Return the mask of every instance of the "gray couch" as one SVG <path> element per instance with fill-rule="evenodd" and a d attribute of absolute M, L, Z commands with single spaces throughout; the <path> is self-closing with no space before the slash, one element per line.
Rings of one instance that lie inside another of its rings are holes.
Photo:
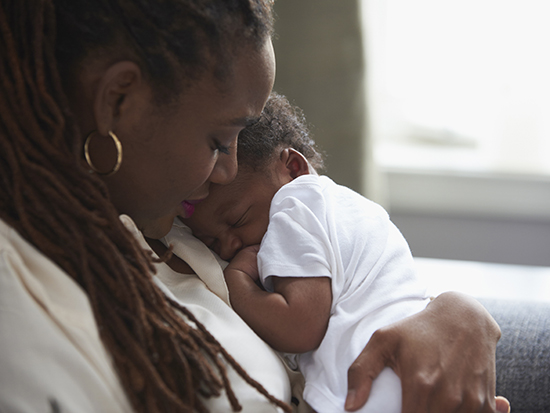
<path fill-rule="evenodd" d="M 513 413 L 550 413 L 550 302 L 539 302 L 513 301 L 502 299 L 480 299 L 481 303 L 485 306 L 499 324 L 502 331 L 502 336 L 497 347 L 497 393 L 506 397 L 510 400 Z"/>

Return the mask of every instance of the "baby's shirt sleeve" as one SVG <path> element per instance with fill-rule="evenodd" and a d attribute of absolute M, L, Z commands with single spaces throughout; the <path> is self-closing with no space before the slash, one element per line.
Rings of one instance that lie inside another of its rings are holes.
<path fill-rule="evenodd" d="M 258 254 L 258 263 L 260 279 L 266 290 L 273 291 L 271 276 L 287 277 L 331 277 L 331 269 L 333 260 L 328 229 L 326 219 L 326 205 L 320 185 L 314 177 L 308 175 L 298 178 L 280 189 L 272 200 L 270 212 L 270 220 L 268 229 L 262 241 L 260 250 Z"/>

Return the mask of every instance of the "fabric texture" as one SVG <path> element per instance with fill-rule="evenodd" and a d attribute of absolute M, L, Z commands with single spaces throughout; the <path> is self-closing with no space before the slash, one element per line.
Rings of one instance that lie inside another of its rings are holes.
<path fill-rule="evenodd" d="M 306 380 L 304 399 L 318 412 L 342 412 L 347 391 L 347 370 L 363 348 L 375 330 L 422 310 L 428 303 L 425 286 L 417 279 L 411 254 L 407 244 L 400 232 L 392 223 L 383 208 L 349 189 L 336 184 L 328 176 L 302 175 L 281 188 L 272 200 L 269 226 L 258 253 L 260 277 L 267 290 L 272 290 L 271 277 L 330 277 L 333 297 L 328 329 L 318 349 L 297 356 L 297 363 Z M 376 385 L 368 403 L 360 412 L 401 412 L 401 390 L 400 381 L 392 370 L 386 369 Z"/>
<path fill-rule="evenodd" d="M 501 327 L 502 335 L 497 347 L 496 359 L 497 377 L 497 383 L 496 394 L 504 396 L 509 399 L 513 413 L 550 413 L 550 302 L 533 302 L 487 299 L 480 300 Z"/>
<path fill-rule="evenodd" d="M 174 254 L 188 263 L 197 274 L 207 288 L 217 295 L 221 300 L 230 306 L 229 294 L 223 273 L 223 269 L 229 264 L 223 260 L 203 243 L 192 235 L 191 230 L 176 218 L 170 232 L 162 241 L 167 246 L 172 246 Z M 291 392 L 291 405 L 294 413 L 312 413 L 312 409 L 303 399 L 304 379 L 302 374 L 289 368 L 287 364 L 283 362 L 279 355 L 270 348 L 268 357 L 270 362 L 274 362 L 271 358 L 272 354 L 277 354 L 284 368 L 289 381 Z M 236 337 L 234 343 L 238 345 L 237 351 L 241 354 L 241 362 L 244 366 L 245 362 L 251 365 L 247 372 L 259 371 L 266 374 L 265 379 L 284 385 L 285 389 L 281 396 L 281 400 L 288 400 L 286 385 L 286 379 L 280 374 L 279 363 L 272 371 L 264 369 L 264 362 L 256 359 L 250 360 L 246 354 L 253 346 L 242 345 L 242 337 Z M 183 281 L 182 275 L 163 270 L 160 277 L 167 287 L 183 302 L 187 287 Z M 233 322 L 223 325 L 223 330 L 230 329 L 232 332 Z M 250 329 L 246 327 L 246 334 L 250 334 Z M 239 317 L 238 325 L 241 326 L 242 322 Z M 251 373 L 253 377 L 257 377 L 256 373 Z M 267 346 L 262 340 L 262 347 Z M 259 338 L 254 336 L 254 342 Z M 222 313 L 227 313 L 226 308 Z M 223 318 L 222 322 L 228 321 Z"/>
<path fill-rule="evenodd" d="M 21 237 L 17 232 L 0 220 L 0 413 L 68 412 L 91 413 L 124 413 L 132 411 L 109 357 L 99 337 L 96 323 L 86 294 L 67 274 Z"/>
<path fill-rule="evenodd" d="M 102 345 L 87 297 L 83 290 L 59 268 L 0 220 L 0 413 L 52 412 L 58 409 L 63 412 L 130 412 L 131 408 L 115 373 L 109 356 Z M 502 328 L 502 337 L 497 347 L 497 394 L 502 394 L 510 399 L 514 413 L 550 413 L 550 303 L 511 302 L 499 300 L 481 300 Z M 198 269 L 202 262 L 197 255 L 197 262 L 190 265 L 203 276 L 204 284 L 195 276 L 182 276 L 169 271 L 161 271 L 159 284 L 169 294 L 168 288 L 172 288 L 176 297 L 184 290 L 180 299 L 196 294 L 208 298 L 193 305 L 206 315 L 199 316 L 212 332 L 215 327 L 218 311 L 224 315 L 229 307 L 224 302 L 219 269 Z M 259 354 L 268 354 L 265 344 L 255 345 L 257 340 L 249 331 L 243 336 L 238 333 L 231 335 L 233 316 L 225 316 L 230 323 L 224 327 L 224 338 L 216 337 L 223 343 L 230 340 L 235 348 L 241 346 L 239 359 L 252 376 L 263 382 L 256 372 L 262 373 L 275 383 L 266 385 L 275 395 L 288 400 L 288 383 L 279 364 L 270 355 L 266 356 L 273 368 L 265 368 L 261 357 L 254 367 L 245 362 L 259 349 Z M 275 410 L 252 390 L 249 404 L 247 396 L 241 393 L 241 385 L 235 384 L 235 391 L 249 413 Z M 174 244 L 197 246 L 186 235 L 171 237 Z M 213 402 L 212 411 L 228 411 L 216 404 L 224 405 L 224 396 Z M 137 235 L 141 236 L 129 218 L 122 216 L 123 220 Z M 246 395 L 250 390 L 249 385 L 241 383 Z M 217 274 L 218 281 L 208 281 L 212 274 Z M 216 290 L 223 298 L 218 298 L 209 290 Z M 215 320 L 213 326 L 208 323 L 210 316 Z M 210 313 L 208 306 L 215 308 Z"/>
<path fill-rule="evenodd" d="M 67 274 L 26 241 L 14 230 L 0 220 L 0 413 L 68 412 L 89 413 L 130 413 L 132 409 L 116 374 L 109 355 L 101 342 L 87 295 Z M 202 250 L 188 238 L 182 241 L 192 249 L 190 264 L 209 282 L 210 288 L 195 275 L 183 275 L 175 273 L 165 264 L 158 264 L 156 281 L 166 294 L 180 301 L 199 319 L 251 376 L 257 380 L 274 396 L 290 402 L 290 383 L 283 364 L 279 358 L 236 314 L 223 299 L 214 294 L 214 290 L 224 296 L 224 281 L 219 264 L 206 247 Z M 280 411 L 229 368 L 228 374 L 234 390 L 243 407 L 243 412 L 256 413 L 270 413 Z M 211 412 L 231 411 L 230 406 L 224 394 L 206 401 Z M 129 216 L 121 216 L 121 220 L 140 241 L 144 248 L 149 248 Z"/>
<path fill-rule="evenodd" d="M 229 293 L 222 270 L 229 264 L 220 258 L 215 254 L 203 243 L 192 235 L 191 230 L 179 221 L 179 219 L 175 219 L 171 230 L 162 241 L 166 246 L 171 245 L 173 249 L 173 253 L 191 266 L 197 275 L 211 291 L 230 306 Z"/>
<path fill-rule="evenodd" d="M 156 265 L 157 273 L 155 279 L 159 285 L 168 296 L 180 302 L 198 319 L 250 376 L 264 386 L 269 393 L 283 401 L 290 402 L 291 398 L 289 379 L 283 364 L 275 352 L 249 328 L 227 303 L 228 295 L 221 264 L 206 246 L 192 236 L 191 231 L 176 219 L 170 232 L 162 241 L 167 245 L 172 245 L 175 254 L 186 261 L 197 273 L 185 275 L 175 272 L 167 265 L 163 263 Z M 233 369 L 228 366 L 228 376 L 232 387 L 245 413 L 273 413 L 281 411 L 241 378 Z M 220 397 L 208 399 L 204 402 L 211 412 L 228 412 L 232 410 L 226 397 L 223 393 Z M 123 221 L 134 234 L 144 248 L 148 248 L 146 242 L 129 217 L 124 217 Z"/>

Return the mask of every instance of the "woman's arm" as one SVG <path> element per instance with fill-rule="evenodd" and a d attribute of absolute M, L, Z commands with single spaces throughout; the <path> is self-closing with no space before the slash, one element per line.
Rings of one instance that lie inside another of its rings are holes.
<path fill-rule="evenodd" d="M 274 277 L 273 282 L 274 289 L 273 293 L 261 289 L 257 283 L 258 273 L 256 257 L 259 246 L 254 246 L 241 250 L 227 267 L 224 272 L 233 308 L 256 333 L 276 350 L 293 353 L 300 353 L 312 350 L 318 347 L 326 331 L 330 314 L 331 302 L 331 290 L 330 277 Z"/>
<path fill-rule="evenodd" d="M 385 366 L 391 367 L 401 379 L 403 392 L 403 413 L 428 412 L 432 413 L 449 412 L 469 413 L 474 412 L 493 413 L 497 411 L 507 411 L 507 402 L 503 400 L 495 401 L 495 349 L 500 336 L 500 328 L 482 305 L 472 298 L 460 293 L 444 293 L 435 299 L 421 312 L 377 331 L 348 371 L 348 395 L 345 408 L 350 412 L 358 409 L 366 402 L 373 381 Z"/>

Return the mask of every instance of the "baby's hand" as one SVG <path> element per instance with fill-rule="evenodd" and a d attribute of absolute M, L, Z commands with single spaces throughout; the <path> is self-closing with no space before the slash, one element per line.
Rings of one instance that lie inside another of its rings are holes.
<path fill-rule="evenodd" d="M 231 271 L 238 271 L 246 274 L 257 284 L 259 280 L 259 273 L 257 263 L 257 256 L 260 246 L 258 245 L 252 245 L 254 246 L 249 246 L 241 250 L 237 254 L 231 261 L 223 273 L 227 275 Z"/>

